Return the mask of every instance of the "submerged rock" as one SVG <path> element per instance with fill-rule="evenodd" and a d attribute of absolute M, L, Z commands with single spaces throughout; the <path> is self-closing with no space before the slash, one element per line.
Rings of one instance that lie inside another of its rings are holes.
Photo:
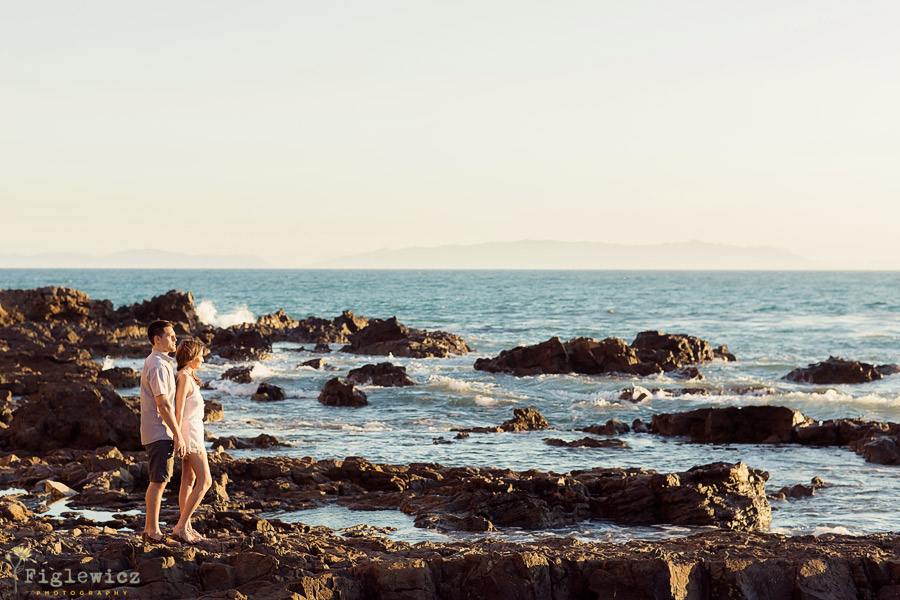
<path fill-rule="evenodd" d="M 140 382 L 141 374 L 133 369 L 126 367 L 114 367 L 102 371 L 97 375 L 101 378 L 106 380 L 116 388 L 134 388 L 140 386 Z"/>
<path fill-rule="evenodd" d="M 877 366 L 857 361 L 849 361 L 839 357 L 830 357 L 825 361 L 809 365 L 808 367 L 795 369 L 786 375 L 784 379 L 795 382 L 819 384 L 855 384 L 869 382 L 880 379 L 887 375 L 900 371 L 900 367 L 896 365 L 885 365 Z"/>
<path fill-rule="evenodd" d="M 416 383 L 408 376 L 405 368 L 401 366 L 396 366 L 389 362 L 384 362 L 376 365 L 368 364 L 356 369 L 350 371 L 347 378 L 348 382 L 355 385 L 372 385 L 386 387 L 397 387 L 412 386 Z"/>
<path fill-rule="evenodd" d="M 618 435 L 623 433 L 627 433 L 631 430 L 628 425 L 616 419 L 612 419 L 607 421 L 605 425 L 593 425 L 588 427 L 576 429 L 576 430 L 597 435 Z"/>
<path fill-rule="evenodd" d="M 601 440 L 596 438 L 586 437 L 578 440 L 567 442 L 561 439 L 553 438 L 546 438 L 543 440 L 545 444 L 560 447 L 567 447 L 614 448 L 628 448 L 629 446 L 622 440 L 615 438 Z"/>

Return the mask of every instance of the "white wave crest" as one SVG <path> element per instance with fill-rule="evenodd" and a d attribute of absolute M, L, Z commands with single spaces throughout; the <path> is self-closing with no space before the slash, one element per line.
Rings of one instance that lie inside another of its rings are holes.
<path fill-rule="evenodd" d="M 267 366 L 261 363 L 257 362 L 252 366 L 251 370 L 250 375 L 252 379 L 263 379 L 272 377 L 276 375 L 276 372 Z"/>
<path fill-rule="evenodd" d="M 107 356 L 106 356 L 102 364 L 101 369 L 103 371 L 108 370 L 114 368 L 115 364 L 113 359 L 111 357 Z"/>
<path fill-rule="evenodd" d="M 244 305 L 239 306 L 232 311 L 220 314 L 212 301 L 204 300 L 199 303 L 195 309 L 199 319 L 203 324 L 226 328 L 238 324 L 255 322 L 256 318 L 252 312 Z"/>

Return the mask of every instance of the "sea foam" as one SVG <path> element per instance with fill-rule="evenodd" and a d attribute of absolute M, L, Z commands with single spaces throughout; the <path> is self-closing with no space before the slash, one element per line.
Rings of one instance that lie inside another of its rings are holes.
<path fill-rule="evenodd" d="M 251 323 L 256 321 L 255 315 L 244 305 L 239 306 L 232 311 L 220 314 L 212 301 L 205 300 L 198 303 L 195 309 L 199 319 L 203 324 L 226 328 L 236 324 L 247 323 Z"/>

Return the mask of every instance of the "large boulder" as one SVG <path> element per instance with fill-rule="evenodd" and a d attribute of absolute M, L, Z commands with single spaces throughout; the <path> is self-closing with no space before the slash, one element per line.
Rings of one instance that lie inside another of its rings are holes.
<path fill-rule="evenodd" d="M 412 386 L 416 383 L 407 375 L 405 367 L 400 366 L 396 366 L 389 362 L 374 364 L 368 364 L 356 369 L 351 370 L 348 374 L 347 382 L 356 385 L 371 385 L 385 387 L 397 387 Z"/>
<path fill-rule="evenodd" d="M 215 334 L 210 344 L 210 350 L 221 357 L 233 361 L 261 360 L 269 357 L 272 347 L 272 339 L 271 330 L 258 324 L 238 324 L 225 329 L 219 329 Z"/>
<path fill-rule="evenodd" d="M 13 448 L 41 452 L 61 448 L 94 449 L 104 446 L 114 446 L 122 450 L 140 450 L 140 404 L 137 398 L 125 399 L 118 395 L 110 385 L 103 383 L 89 384 L 81 382 L 51 382 L 42 386 L 37 394 L 29 399 L 14 412 L 9 428 L 4 431 L 7 445 Z"/>
<path fill-rule="evenodd" d="M 134 388 L 140 386 L 141 373 L 128 367 L 114 367 L 100 371 L 98 377 L 106 380 L 116 388 L 120 389 L 125 388 Z"/>
<path fill-rule="evenodd" d="M 365 393 L 356 389 L 353 385 L 345 382 L 338 378 L 333 378 L 326 383 L 318 398 L 319 402 L 327 406 L 342 406 L 357 407 L 364 406 L 368 404 L 367 398 Z"/>
<path fill-rule="evenodd" d="M 854 384 L 870 382 L 881 379 L 886 374 L 892 374 L 895 370 L 896 365 L 884 365 L 878 366 L 857 361 L 849 361 L 839 357 L 829 357 L 828 360 L 809 365 L 804 368 L 798 368 L 785 375 L 786 380 L 803 383 L 822 384 Z"/>
<path fill-rule="evenodd" d="M 281 387 L 265 382 L 261 382 L 256 391 L 252 396 L 252 400 L 260 402 L 282 401 L 286 399 L 285 391 Z"/>

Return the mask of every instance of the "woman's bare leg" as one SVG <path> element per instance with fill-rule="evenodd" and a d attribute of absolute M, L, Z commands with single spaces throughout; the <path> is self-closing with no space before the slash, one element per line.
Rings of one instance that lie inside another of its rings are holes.
<path fill-rule="evenodd" d="M 190 520 L 192 516 L 212 482 L 211 475 L 206 454 L 191 453 L 185 458 L 185 462 L 189 462 L 192 470 L 196 477 L 195 482 L 183 505 L 180 518 L 174 529 L 175 534 L 190 541 L 197 541 L 197 536 L 189 533 L 191 529 Z"/>

